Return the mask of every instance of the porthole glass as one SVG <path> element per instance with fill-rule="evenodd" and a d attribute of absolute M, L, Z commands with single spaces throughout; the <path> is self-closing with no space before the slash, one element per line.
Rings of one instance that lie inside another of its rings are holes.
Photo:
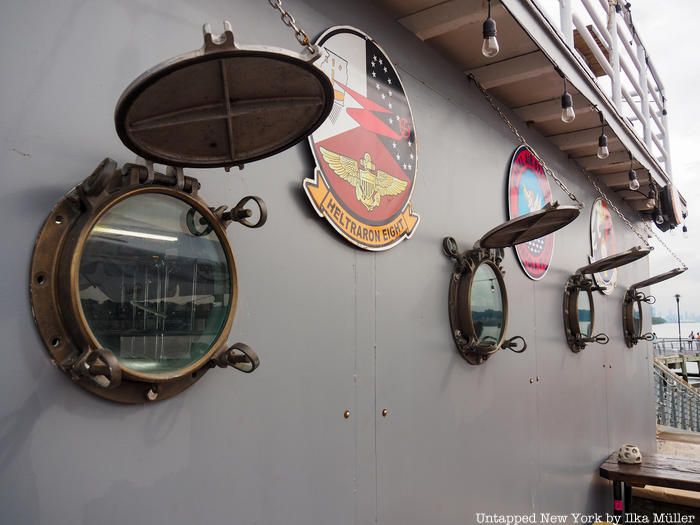
<path fill-rule="evenodd" d="M 476 268 L 470 294 L 470 305 L 471 317 L 475 332 L 480 344 L 489 345 L 497 345 L 502 338 L 504 327 L 504 317 L 502 293 L 499 281 L 493 268 L 490 264 L 482 263 Z"/>
<path fill-rule="evenodd" d="M 200 360 L 211 348 L 225 327 L 232 301 L 231 274 L 225 251 L 215 232 L 210 228 L 192 229 L 187 218 L 193 207 L 184 201 L 166 194 L 150 192 L 134 195 L 116 204 L 101 216 L 88 235 L 81 255 L 78 279 L 80 303 L 87 323 L 98 343 L 113 353 L 123 368 L 138 374 L 153 376 L 168 376 Z"/>
<path fill-rule="evenodd" d="M 593 328 L 593 324 L 591 304 L 589 294 L 586 290 L 579 290 L 577 297 L 577 315 L 580 333 L 584 337 L 591 337 Z"/>
<path fill-rule="evenodd" d="M 638 301 L 634 301 L 632 308 L 632 315 L 634 332 L 634 336 L 638 338 L 641 334 L 642 328 L 642 322 L 641 303 Z"/>

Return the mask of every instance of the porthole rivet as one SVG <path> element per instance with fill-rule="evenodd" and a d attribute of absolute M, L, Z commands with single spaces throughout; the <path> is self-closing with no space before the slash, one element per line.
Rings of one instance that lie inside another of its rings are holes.
<path fill-rule="evenodd" d="M 350 417 L 350 411 L 348 410 L 346 410 L 343 415 L 344 418 L 347 419 Z"/>
<path fill-rule="evenodd" d="M 155 401 L 158 396 L 158 392 L 153 388 L 151 388 L 147 391 L 146 396 L 149 401 Z"/>
<path fill-rule="evenodd" d="M 533 384 L 534 382 L 534 378 L 530 378 L 529 380 L 530 384 Z"/>
<path fill-rule="evenodd" d="M 55 223 L 58 224 L 62 224 L 64 220 L 64 217 L 60 215 L 57 215 L 55 218 Z"/>
<path fill-rule="evenodd" d="M 387 417 L 388 413 L 388 409 L 384 408 L 386 409 L 383 409 L 381 413 L 383 417 Z"/>

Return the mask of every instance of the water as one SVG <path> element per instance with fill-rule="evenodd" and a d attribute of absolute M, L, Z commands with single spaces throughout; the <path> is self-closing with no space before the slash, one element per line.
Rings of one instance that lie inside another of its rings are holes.
<path fill-rule="evenodd" d="M 652 325 L 652 332 L 654 332 L 658 338 L 678 338 L 678 324 L 675 322 L 670 322 L 668 323 Z M 700 329 L 700 322 L 681 322 L 681 338 L 687 338 L 691 331 L 697 334 Z"/>

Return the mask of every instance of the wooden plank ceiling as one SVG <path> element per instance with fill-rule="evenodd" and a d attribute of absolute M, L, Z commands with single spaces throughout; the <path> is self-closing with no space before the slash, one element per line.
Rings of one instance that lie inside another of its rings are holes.
<path fill-rule="evenodd" d="M 596 155 L 601 128 L 599 117 L 592 105 L 570 84 L 569 91 L 573 97 L 576 119 L 568 124 L 560 120 L 563 82 L 555 67 L 500 3 L 493 1 L 492 14 L 497 23 L 500 53 L 490 60 L 481 54 L 482 24 L 487 15 L 487 0 L 379 0 L 401 24 L 439 52 L 467 74 L 472 73 L 497 101 L 513 110 L 524 121 L 542 134 L 601 182 L 625 200 L 630 207 L 640 212 L 651 212 L 653 205 L 645 196 L 649 190 L 649 172 L 634 160 L 633 167 L 637 172 L 643 194 L 628 191 L 629 156 L 621 141 L 610 129 L 606 128 L 609 144 L 610 156 L 605 160 L 598 159 Z M 597 76 L 602 70 L 590 51 L 581 47 L 580 41 L 577 48 Z"/>

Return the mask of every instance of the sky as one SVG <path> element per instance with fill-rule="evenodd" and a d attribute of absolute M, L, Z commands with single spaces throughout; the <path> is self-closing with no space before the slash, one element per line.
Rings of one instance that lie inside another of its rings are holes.
<path fill-rule="evenodd" d="M 654 228 L 670 248 L 679 255 L 689 268 L 683 275 L 653 286 L 651 291 L 657 300 L 655 307 L 658 315 L 676 311 L 675 293 L 681 295 L 680 303 L 681 317 L 685 311 L 700 316 L 700 210 L 700 187 L 696 182 L 700 172 L 700 99 L 697 88 L 700 84 L 700 59 L 696 53 L 700 43 L 697 33 L 700 16 L 700 2 L 696 0 L 676 0 L 672 2 L 660 2 L 656 0 L 630 0 L 632 19 L 666 90 L 673 180 L 687 201 L 689 214 L 686 223 L 688 230 L 688 239 L 684 238 L 679 227 L 673 232 L 663 233 Z M 651 255 L 650 267 L 652 276 L 680 266 L 657 241 L 651 239 L 655 249 Z M 670 320 L 675 320 L 675 315 Z"/>

